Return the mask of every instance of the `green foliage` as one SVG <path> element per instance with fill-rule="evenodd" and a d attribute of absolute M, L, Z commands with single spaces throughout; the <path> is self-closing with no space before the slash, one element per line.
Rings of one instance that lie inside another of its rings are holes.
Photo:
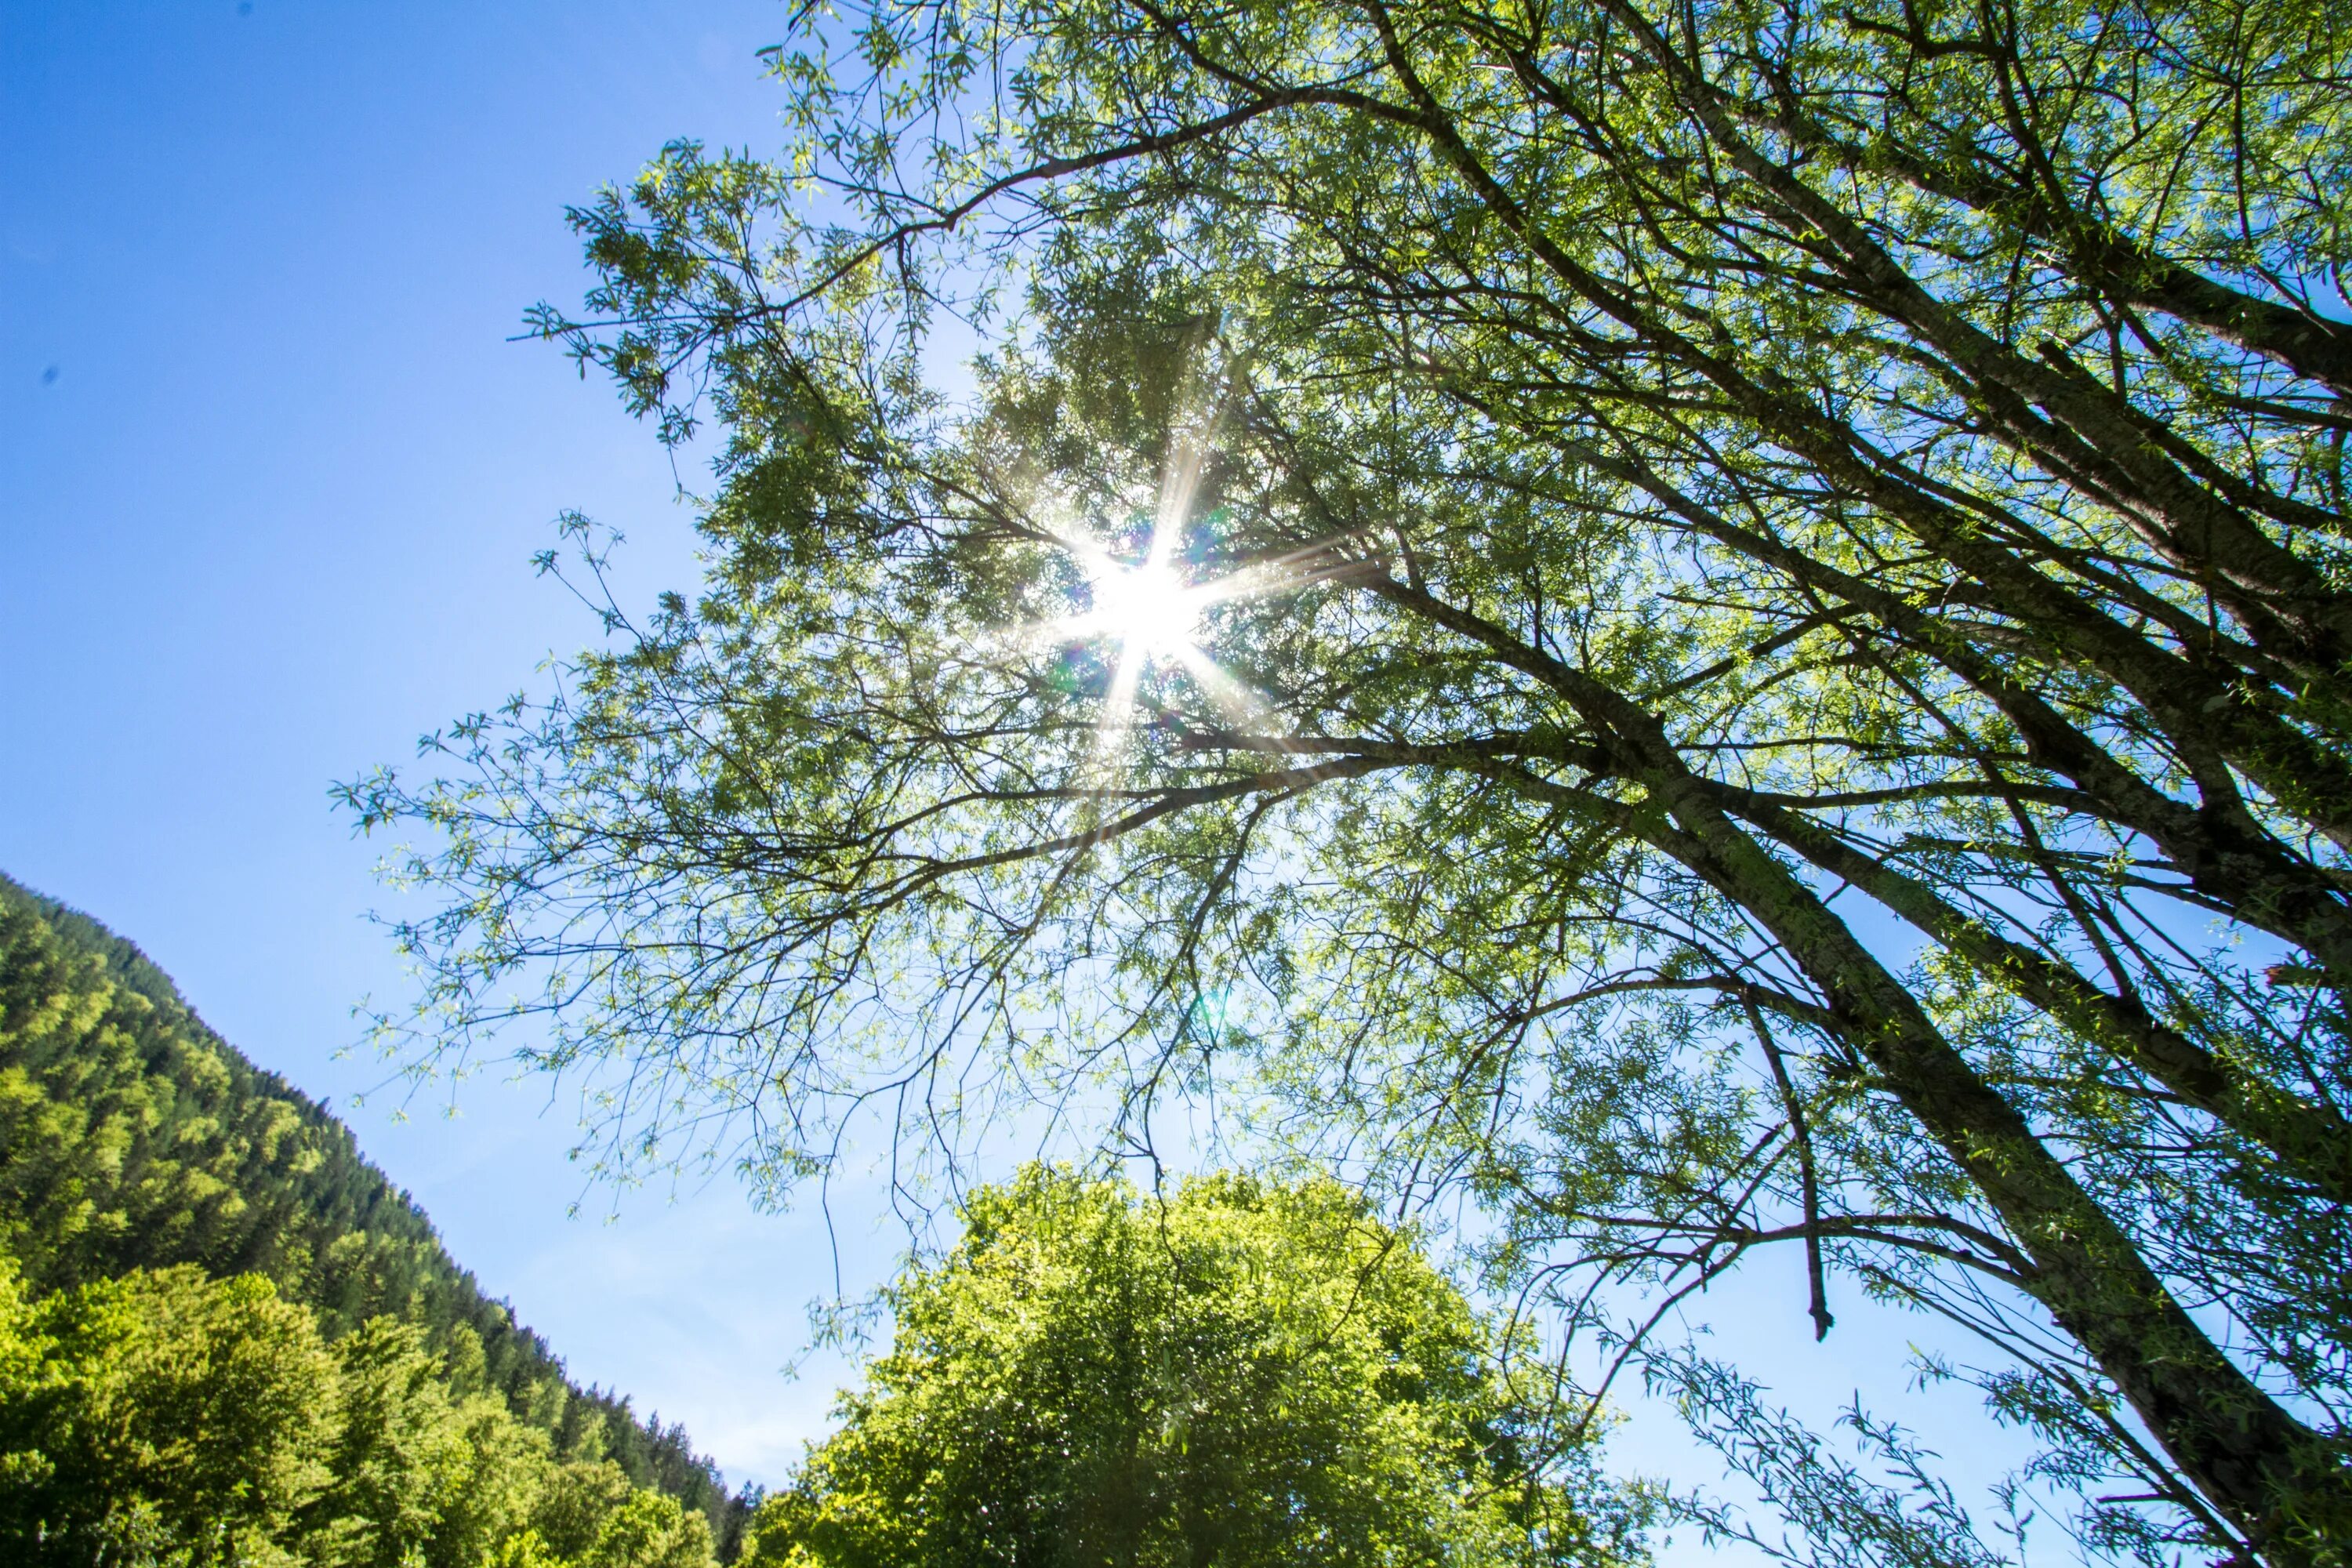
<path fill-rule="evenodd" d="M 1523 1426 L 1496 1372 L 1496 1331 L 1419 1256 L 1409 1235 L 1379 1224 L 1358 1196 L 1325 1182 L 1287 1188 L 1228 1175 L 1193 1180 L 1166 1200 L 1034 1166 L 1012 1184 L 970 1195 L 961 1242 L 937 1268 L 908 1272 L 891 1293 L 897 1339 L 842 1408 L 843 1427 L 813 1452 L 798 1487 L 771 1498 L 754 1519 L 751 1562 L 781 1568 L 898 1568 L 991 1563 L 1302 1565 L 1611 1563 L 1631 1559 L 1639 1514 L 1622 1499 L 1570 1491 L 1582 1456 Z"/>
<path fill-rule="evenodd" d="M 710 1561 L 710 1535 L 701 1518 L 682 1510 L 675 1500 L 633 1487 L 610 1461 L 574 1461 L 555 1470 L 530 1517 L 531 1552 L 549 1554 L 551 1562 L 576 1568 L 704 1568 Z"/>
<path fill-rule="evenodd" d="M 452 1398 L 441 1364 L 426 1352 L 415 1325 L 379 1318 L 346 1336 L 335 1345 L 341 1394 L 341 1422 L 330 1463 L 335 1480 L 311 1505 L 318 1521 L 312 1553 L 320 1561 L 359 1568 L 397 1568 L 434 1542 L 428 1562 L 471 1563 L 519 1521 L 510 1504 L 530 1463 L 509 1440 L 503 1407 L 487 1401 L 473 1411 Z"/>
<path fill-rule="evenodd" d="M 495 1398 L 457 1395 L 415 1325 L 379 1317 L 327 1346 L 315 1316 L 252 1274 L 215 1282 L 190 1265 L 131 1273 L 29 1301 L 9 1260 L 0 1257 L 0 1549 L 29 1568 L 205 1568 L 210 1564 L 328 1568 L 469 1568 L 525 1560 L 542 1568 L 712 1568 L 711 1534 L 700 1514 L 634 1484 L 610 1460 L 556 1461 L 545 1435 L 522 1425 Z"/>
<path fill-rule="evenodd" d="M 449 1258 L 423 1213 L 360 1155 L 350 1130 L 279 1078 L 258 1070 L 199 1022 L 170 983 L 133 948 L 89 920 L 0 879 L 0 1247 L 19 1258 L 26 1287 L 37 1294 L 104 1281 L 131 1270 L 191 1264 L 217 1278 L 257 1273 L 315 1314 L 328 1340 L 394 1331 L 378 1319 L 401 1319 L 419 1335 L 404 1363 L 418 1379 L 426 1355 L 446 1360 L 454 1384 L 551 1435 L 567 1456 L 593 1444 L 635 1482 L 676 1495 L 722 1530 L 739 1529 L 747 1505 L 727 1495 L 710 1461 L 695 1454 L 682 1427 L 639 1420 L 625 1399 L 572 1385 L 552 1352 Z"/>
<path fill-rule="evenodd" d="M 337 1376 L 311 1315 L 251 1275 L 217 1284 L 187 1266 L 84 1285 L 27 1306 L 10 1280 L 0 1334 L 14 1342 L 9 1381 L 0 1388 L 0 1471 L 15 1479 L 0 1503 L 0 1536 L 23 1561 L 48 1563 L 179 1561 L 194 1563 L 279 1562 L 296 1514 L 324 1480 L 323 1449 L 334 1426 Z"/>
<path fill-rule="evenodd" d="M 596 275 L 583 316 L 536 321 L 675 437 L 707 418 L 721 436 L 698 596 L 623 615 L 550 698 L 467 718 L 427 744 L 436 779 L 353 784 L 359 821 L 425 830 L 394 872 L 438 897 L 400 936 L 426 975 L 407 1042 L 421 1071 L 528 1019 L 536 1066 L 610 1076 L 614 1162 L 732 1156 L 778 1193 L 827 1168 L 851 1119 L 898 1107 L 903 1161 L 942 1177 L 1035 1105 L 1098 1107 L 1107 1141 L 1187 1091 L 1391 1191 L 1444 1185 L 1493 1205 L 1497 1273 L 1549 1299 L 1595 1384 L 1707 1282 L 1765 1247 L 1801 1251 L 1816 1331 L 1855 1290 L 1944 1316 L 1984 1339 L 1990 1408 L 2044 1440 L 2032 1470 L 2100 1542 L 2135 1519 L 2149 1549 L 2318 1568 L 2352 1535 L 2352 535 L 2343 471 L 2352 387 L 2352 14 L 2342 0 L 1055 0 L 1009 8 L 874 0 L 801 11 L 772 58 L 793 142 L 773 161 L 679 145 L 573 215 Z M 1197 647 L 1141 647 L 1101 613 L 1140 562 L 1196 589 Z M 926 383 L 942 310 L 982 330 L 968 399 Z"/>
<path fill-rule="evenodd" d="M 749 1501 L 727 1499 L 678 1428 L 636 1423 L 625 1401 L 572 1388 L 549 1351 L 447 1259 L 421 1213 L 360 1159 L 346 1129 L 202 1028 L 158 972 L 98 927 L 0 880 L 0 1556 L 37 1565 L 304 1564 L 304 1568 L 470 1568 L 510 1559 L 549 1568 L 709 1568 L 714 1541 L 705 1508 L 739 1529 Z"/>

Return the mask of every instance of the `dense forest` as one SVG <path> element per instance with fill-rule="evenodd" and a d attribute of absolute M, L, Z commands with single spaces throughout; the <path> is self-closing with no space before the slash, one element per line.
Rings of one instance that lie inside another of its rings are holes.
<path fill-rule="evenodd" d="M 161 970 L 96 921 L 0 878 L 0 1465 L 12 1501 L 0 1510 L 0 1540 L 44 1547 L 58 1561 L 265 1559 L 463 1563 L 682 1565 L 731 1555 L 753 1500 L 729 1494 L 713 1462 L 695 1453 L 682 1426 L 637 1416 L 625 1397 L 573 1384 L 552 1351 L 447 1255 L 420 1208 L 361 1156 L 349 1128 L 205 1027 Z M 215 1479 L 252 1516 L 237 1522 L 199 1474 L 205 1450 L 232 1451 L 250 1472 Z M 217 1541 L 173 1537 L 175 1508 Z M 226 1445 L 216 1419 L 252 1427 Z"/>

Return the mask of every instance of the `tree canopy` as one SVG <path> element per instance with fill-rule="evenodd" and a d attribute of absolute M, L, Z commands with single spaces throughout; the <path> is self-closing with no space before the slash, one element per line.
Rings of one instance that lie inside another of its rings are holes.
<path fill-rule="evenodd" d="M 1495 1260 L 1590 1345 L 1641 1361 L 1669 1306 L 1763 1246 L 1802 1248 L 1819 1332 L 1844 1280 L 1980 1333 L 1995 1408 L 2048 1440 L 2039 1476 L 2084 1498 L 2076 1526 L 2098 1548 L 2325 1564 L 2352 1534 L 2348 1439 L 2352 752 L 2343 445 L 2352 416 L 2346 264 L 2352 19 L 2339 0 L 1753 0 L 1276 3 L 1044 0 L 1006 9 L 909 3 L 802 10 L 772 58 L 797 141 L 773 161 L 682 145 L 573 216 L 600 277 L 585 312 L 536 318 L 674 439 L 717 422 L 702 589 L 636 621 L 601 599 L 615 644 L 575 661 L 560 693 L 470 718 L 431 743 L 436 779 L 382 773 L 347 787 L 361 824 L 415 823 L 432 836 L 396 868 L 442 900 L 400 933 L 425 967 L 414 1060 L 462 1061 L 486 1030 L 540 1020 L 529 1060 L 590 1071 L 614 1163 L 724 1150 L 777 1188 L 827 1169 L 859 1108 L 901 1116 L 908 1160 L 961 1158 L 1026 1100 L 1099 1106 L 1130 1135 L 1172 1096 L 1217 1097 L 1238 1128 L 1392 1190 L 1460 1186 L 1499 1218 Z M 936 376 L 940 344 L 977 336 L 968 393 Z"/>
<path fill-rule="evenodd" d="M 546 1435 L 519 1423 L 498 1397 L 459 1386 L 413 1325 L 380 1317 L 328 1346 L 314 1315 L 254 1274 L 214 1281 L 192 1266 L 144 1270 L 29 1300 L 11 1260 L 0 1254 L 0 1547 L 32 1568 L 712 1568 L 711 1534 L 703 1518 L 670 1498 L 637 1488 L 594 1447 L 558 1459 Z"/>
<path fill-rule="evenodd" d="M 23 1301 L 12 1265 L 0 1283 L 0 1331 L 10 1376 L 0 1389 L 0 1470 L 9 1477 L 0 1536 L 37 1561 L 97 1563 L 151 1560 L 180 1549 L 196 1563 L 265 1561 L 324 1478 L 320 1458 L 331 1431 L 334 1366 L 310 1315 L 251 1277 L 217 1288 L 190 1268 L 99 1284 L 31 1307 Z"/>
<path fill-rule="evenodd" d="M 201 1026 L 163 974 L 110 932 L 0 879 L 0 1557 L 42 1568 L 711 1568 L 714 1522 L 740 1533 L 751 1499 L 730 1500 L 679 1426 L 637 1421 L 625 1400 L 573 1386 L 549 1349 L 450 1261 L 422 1213 L 359 1156 L 347 1129 Z"/>
<path fill-rule="evenodd" d="M 1034 1166 L 1012 1183 L 968 1197 L 960 1243 L 937 1267 L 910 1271 L 890 1293 L 897 1338 L 859 1392 L 845 1396 L 839 1429 L 814 1449 L 797 1486 L 770 1498 L 754 1520 L 752 1563 L 778 1568 L 920 1568 L 926 1564 L 1174 1564 L 1606 1563 L 1619 1562 L 1636 1512 L 1603 1499 L 1599 1518 L 1564 1483 L 1586 1477 L 1496 1378 L 1497 1335 L 1413 1248 L 1412 1238 L 1372 1219 L 1360 1196 L 1327 1183 L 1288 1188 L 1229 1175 L 1194 1179 L 1166 1198 Z"/>
<path fill-rule="evenodd" d="M 33 1296 L 188 1263 L 218 1279 L 255 1273 L 318 1317 L 320 1332 L 333 1341 L 383 1317 L 415 1324 L 432 1352 L 464 1368 L 460 1382 L 497 1393 L 514 1415 L 572 1453 L 592 1430 L 632 1481 L 677 1496 L 723 1533 L 746 1512 L 679 1425 L 641 1419 L 624 1398 L 572 1384 L 554 1352 L 448 1256 L 423 1211 L 361 1155 L 350 1130 L 328 1111 L 205 1027 L 167 977 L 130 943 L 91 920 L 0 879 L 0 1253 L 11 1254 Z"/>

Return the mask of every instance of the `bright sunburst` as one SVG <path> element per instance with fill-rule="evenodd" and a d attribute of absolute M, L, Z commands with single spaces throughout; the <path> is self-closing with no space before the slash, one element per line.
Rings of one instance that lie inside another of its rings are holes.
<path fill-rule="evenodd" d="M 1254 730 L 1269 717 L 1264 701 L 1216 662 L 1203 647 L 1211 607 L 1228 601 L 1292 591 L 1301 584 L 1297 574 L 1278 569 L 1239 572 L 1195 583 L 1172 558 L 1173 529 L 1158 528 L 1142 563 L 1125 562 L 1089 540 L 1062 539 L 1086 574 L 1090 608 L 1040 628 L 1053 641 L 1097 641 L 1117 647 L 1112 674 L 1097 722 L 1097 756 L 1105 762 L 1134 731 L 1139 687 L 1145 670 L 1154 665 L 1184 670 L 1194 689 L 1231 724 Z"/>
<path fill-rule="evenodd" d="M 1194 580 L 1177 558 L 1177 542 L 1192 508 L 1207 437 L 1203 430 L 1181 441 L 1164 472 L 1145 557 L 1139 564 L 1113 554 L 1098 536 L 1075 529 L 1048 531 L 1078 564 L 1087 584 L 1088 609 L 1034 628 L 1051 642 L 1095 641 L 1117 646 L 1116 664 L 1096 723 L 1097 761 L 1106 762 L 1133 731 L 1139 686 L 1145 669 L 1154 664 L 1182 668 L 1198 692 L 1229 722 L 1254 730 L 1270 717 L 1265 703 L 1213 659 L 1203 647 L 1211 607 L 1230 601 L 1295 591 L 1312 577 L 1289 562 L 1259 564 L 1202 581 Z"/>
<path fill-rule="evenodd" d="M 1206 593 L 1185 583 L 1178 572 L 1155 559 L 1130 569 L 1106 558 L 1090 575 L 1093 630 L 1118 641 L 1123 648 L 1145 657 L 1179 658 L 1196 646 L 1207 604 Z"/>

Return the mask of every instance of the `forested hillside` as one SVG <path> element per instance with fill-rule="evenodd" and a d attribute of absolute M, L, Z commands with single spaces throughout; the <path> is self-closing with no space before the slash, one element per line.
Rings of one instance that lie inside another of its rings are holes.
<path fill-rule="evenodd" d="M 89 919 L 0 878 L 0 1249 L 14 1258 L 19 1336 L 45 1321 L 56 1384 L 73 1322 L 138 1301 L 171 1303 L 190 1324 L 236 1311 L 207 1284 L 256 1276 L 276 1287 L 273 1310 L 294 1316 L 270 1343 L 314 1344 L 348 1383 L 359 1363 L 391 1368 L 477 1425 L 491 1410 L 547 1465 L 588 1467 L 573 1489 L 652 1488 L 706 1517 L 721 1546 L 731 1545 L 746 1510 L 678 1426 L 637 1418 L 626 1398 L 573 1384 L 552 1351 L 446 1253 L 424 1213 L 360 1154 L 351 1131 L 282 1079 L 259 1069 L 201 1023 L 167 977 L 132 945 Z M 6 1418 L 20 1427 L 31 1405 L 20 1399 Z M 362 1394 L 355 1384 L 336 1395 L 346 1405 Z"/>

